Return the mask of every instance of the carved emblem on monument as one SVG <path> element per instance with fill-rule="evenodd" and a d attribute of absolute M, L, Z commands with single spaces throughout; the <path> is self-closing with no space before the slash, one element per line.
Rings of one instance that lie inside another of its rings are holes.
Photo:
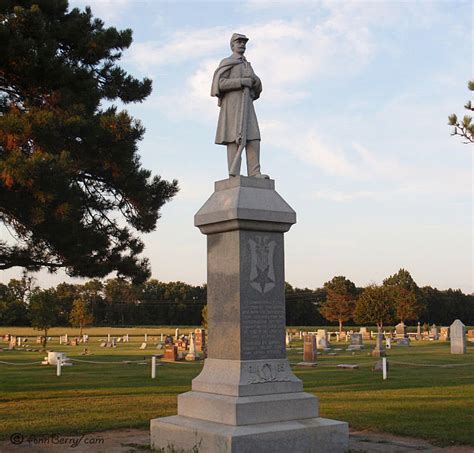
<path fill-rule="evenodd" d="M 249 244 L 251 255 L 250 278 L 250 286 L 260 293 L 264 294 L 272 290 L 275 286 L 275 277 L 273 261 L 274 256 L 274 252 L 276 245 L 276 241 L 270 241 L 268 236 L 257 236 L 255 240 L 249 239 Z"/>
<path fill-rule="evenodd" d="M 289 370 L 287 370 L 284 363 L 266 363 L 262 364 L 252 364 L 248 366 L 248 371 L 250 375 L 248 379 L 248 384 L 253 384 L 269 382 L 281 382 L 290 381 Z"/>

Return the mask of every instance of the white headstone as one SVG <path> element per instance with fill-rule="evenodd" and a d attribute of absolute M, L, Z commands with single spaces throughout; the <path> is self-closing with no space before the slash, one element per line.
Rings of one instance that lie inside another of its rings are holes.
<path fill-rule="evenodd" d="M 328 348 L 327 331 L 324 329 L 318 329 L 317 334 L 316 343 L 317 341 L 317 349 L 324 349 Z"/>
<path fill-rule="evenodd" d="M 450 327 L 451 354 L 466 354 L 466 346 L 465 325 L 457 318 Z"/>
<path fill-rule="evenodd" d="M 191 333 L 189 339 L 189 350 L 186 356 L 185 355 L 185 360 L 190 361 L 196 360 L 195 338 L 195 333 Z"/>
<path fill-rule="evenodd" d="M 62 352 L 48 351 L 48 355 L 47 360 L 49 365 L 57 365 L 58 359 L 61 359 L 62 362 L 66 361 L 66 357 L 64 352 Z"/>

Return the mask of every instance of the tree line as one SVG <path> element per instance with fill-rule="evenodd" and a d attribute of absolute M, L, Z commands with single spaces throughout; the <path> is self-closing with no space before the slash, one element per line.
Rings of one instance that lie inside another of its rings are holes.
<path fill-rule="evenodd" d="M 89 325 L 102 326 L 159 325 L 200 325 L 203 321 L 203 310 L 206 305 L 207 293 L 206 285 L 193 286 L 180 281 L 167 283 L 151 279 L 140 285 L 133 284 L 126 280 L 119 278 L 104 280 L 94 279 L 82 284 L 61 283 L 55 287 L 47 289 L 37 287 L 32 277 L 25 275 L 20 279 L 11 279 L 8 284 L 0 284 L 0 326 L 32 326 L 42 329 L 46 326 L 71 326 L 83 328 Z M 358 287 L 344 276 L 336 276 L 318 289 L 298 288 L 287 283 L 285 288 L 287 325 L 338 325 L 341 330 L 344 325 L 364 324 L 376 325 L 380 328 L 401 321 L 409 324 L 419 322 L 442 325 L 448 325 L 457 317 L 468 325 L 474 325 L 474 295 L 467 295 L 458 290 L 440 290 L 428 286 L 419 288 L 407 270 L 401 269 L 397 273 L 384 280 L 382 285 L 371 284 L 364 288 Z"/>

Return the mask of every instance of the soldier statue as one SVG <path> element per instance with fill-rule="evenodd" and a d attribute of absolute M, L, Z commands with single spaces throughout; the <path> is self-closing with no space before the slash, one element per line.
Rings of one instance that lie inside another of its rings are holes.
<path fill-rule="evenodd" d="M 246 148 L 247 167 L 248 177 L 254 177 L 268 179 L 267 175 L 261 174 L 260 167 L 260 142 L 261 138 L 253 101 L 258 99 L 262 90 L 262 83 L 247 60 L 244 55 L 248 39 L 244 34 L 233 33 L 229 44 L 233 52 L 231 56 L 222 60 L 214 74 L 211 91 L 211 96 L 217 96 L 220 108 L 215 143 L 227 146 L 228 173 L 230 177 L 240 175 L 241 160 L 243 149 Z"/>

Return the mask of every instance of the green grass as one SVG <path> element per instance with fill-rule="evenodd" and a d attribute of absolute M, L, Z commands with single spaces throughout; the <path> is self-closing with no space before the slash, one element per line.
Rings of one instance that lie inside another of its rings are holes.
<path fill-rule="evenodd" d="M 150 365 L 111 363 L 123 360 L 149 359 L 156 349 L 138 350 L 144 332 L 140 329 L 128 344 L 119 344 L 116 349 L 100 348 L 98 338 L 93 338 L 87 347 L 94 353 L 90 356 L 80 356 L 83 347 L 59 346 L 57 339 L 50 345 L 51 349 L 65 351 L 70 358 L 105 362 L 101 364 L 76 363 L 73 367 L 63 367 L 61 378 L 56 376 L 56 367 L 35 365 L 13 366 L 0 364 L 0 438 L 5 439 L 15 432 L 25 434 L 77 434 L 116 428 L 148 428 L 150 419 L 176 413 L 176 398 L 178 394 L 190 390 L 191 380 L 201 371 L 202 363 L 184 363 L 168 364 L 158 367 L 156 380 L 150 379 Z M 320 355 L 317 368 L 293 367 L 295 374 L 304 381 L 305 390 L 319 396 L 321 416 L 348 421 L 352 428 L 389 432 L 394 434 L 424 438 L 442 445 L 455 443 L 474 444 L 474 345 L 469 342 L 467 355 L 450 355 L 449 343 L 415 342 L 408 348 L 394 346 L 388 353 L 391 363 L 388 381 L 383 381 L 380 372 L 373 372 L 372 367 L 376 360 L 367 354 L 374 347 L 372 342 L 366 345 L 366 350 L 353 354 L 341 350 L 337 356 Z M 5 351 L 0 353 L 0 361 L 20 363 L 41 360 L 45 354 L 40 352 Z M 291 363 L 302 361 L 302 351 L 292 348 L 287 352 Z M 355 363 L 361 367 L 356 370 L 342 370 L 335 367 L 338 363 Z M 113 329 L 103 328 L 97 335 L 116 334 Z M 163 329 L 148 329 L 149 340 Z M 333 343 L 333 347 L 345 347 L 344 343 Z M 10 328 L 10 333 L 19 333 L 16 328 Z M 301 341 L 291 346 L 301 348 Z M 169 333 L 175 329 L 168 327 Z"/>

